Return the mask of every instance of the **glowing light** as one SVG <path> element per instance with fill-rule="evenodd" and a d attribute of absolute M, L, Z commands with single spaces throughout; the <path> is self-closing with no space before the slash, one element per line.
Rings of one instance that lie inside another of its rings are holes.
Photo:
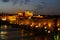
<path fill-rule="evenodd" d="M 5 31 L 1 31 L 0 34 L 7 34 L 7 32 Z"/>
<path fill-rule="evenodd" d="M 41 27 L 41 23 L 39 23 L 38 26 Z"/>
<path fill-rule="evenodd" d="M 49 28 L 50 28 L 52 24 L 50 23 L 48 23 Z"/>
<path fill-rule="evenodd" d="M 28 18 L 31 19 L 31 17 Z"/>
<path fill-rule="evenodd" d="M 59 26 L 60 24 L 58 22 L 57 26 Z"/>
<path fill-rule="evenodd" d="M 16 21 L 16 16 L 8 16 L 8 20 L 11 21 Z"/>
<path fill-rule="evenodd" d="M 7 25 L 4 25 L 0 27 L 3 29 L 7 29 Z"/>
<path fill-rule="evenodd" d="M 33 28 L 34 26 L 35 25 L 31 25 L 29 26 Z"/>
<path fill-rule="evenodd" d="M 6 16 L 5 18 L 3 18 L 0 20 L 6 21 L 7 20 Z"/>
<path fill-rule="evenodd" d="M 60 19 L 58 19 L 57 24 L 58 27 L 60 27 Z"/>
<path fill-rule="evenodd" d="M 31 27 L 35 25 L 35 23 L 33 21 L 31 25 L 30 24 Z"/>
<path fill-rule="evenodd" d="M 48 31 L 49 34 L 51 31 Z"/>
<path fill-rule="evenodd" d="M 48 27 L 45 26 L 44 28 L 46 29 Z"/>
<path fill-rule="evenodd" d="M 32 27 L 34 25 L 29 25 Z"/>
<path fill-rule="evenodd" d="M 58 31 L 60 31 L 60 28 L 58 28 Z"/>
<path fill-rule="evenodd" d="M 43 18 L 43 16 L 37 15 L 39 16 L 35 16 L 38 18 Z"/>
<path fill-rule="evenodd" d="M 27 10 L 26 12 L 25 10 L 25 15 L 26 17 L 30 17 L 33 16 L 33 12 L 31 12 Z"/>
<path fill-rule="evenodd" d="M 35 26 L 37 28 L 40 26 Z"/>
<path fill-rule="evenodd" d="M 46 22 L 42 23 L 45 25 L 46 25 Z"/>
<path fill-rule="evenodd" d="M 18 15 L 23 16 L 23 13 L 18 13 Z"/>

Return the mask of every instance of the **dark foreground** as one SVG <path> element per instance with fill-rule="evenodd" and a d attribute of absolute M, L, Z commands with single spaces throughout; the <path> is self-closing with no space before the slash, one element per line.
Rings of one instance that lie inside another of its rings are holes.
<path fill-rule="evenodd" d="M 51 33 L 40 32 L 40 33 L 27 30 L 25 30 L 21 28 L 12 28 L 12 26 L 6 25 L 0 25 L 0 40 L 59 40 L 60 38 L 60 34 L 59 33 L 56 35 L 55 35 Z"/>

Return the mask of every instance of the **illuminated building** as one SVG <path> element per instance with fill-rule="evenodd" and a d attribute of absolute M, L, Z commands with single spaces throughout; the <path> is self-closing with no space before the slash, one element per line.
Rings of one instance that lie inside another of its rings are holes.
<path fill-rule="evenodd" d="M 23 16 L 23 13 L 20 9 L 18 12 L 18 16 Z"/>
<path fill-rule="evenodd" d="M 7 19 L 7 16 L 3 15 L 5 16 L 1 16 L 1 20 L 4 21 L 8 20 Z"/>
<path fill-rule="evenodd" d="M 8 16 L 7 19 L 8 17 L 8 21 L 16 21 L 16 16 Z"/>
<path fill-rule="evenodd" d="M 1 20 L 6 21 L 8 19 L 6 17 L 2 17 Z"/>
<path fill-rule="evenodd" d="M 39 16 L 35 16 L 38 18 L 43 18 L 43 16 L 37 15 Z"/>
<path fill-rule="evenodd" d="M 31 12 L 27 10 L 25 12 L 25 16 L 28 17 L 32 17 L 33 16 L 33 12 Z"/>

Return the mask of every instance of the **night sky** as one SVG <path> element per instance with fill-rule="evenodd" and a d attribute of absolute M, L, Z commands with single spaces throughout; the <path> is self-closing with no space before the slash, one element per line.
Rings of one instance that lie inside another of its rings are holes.
<path fill-rule="evenodd" d="M 25 10 L 29 10 L 35 12 L 34 14 L 38 14 L 47 15 L 60 15 L 60 0 L 0 0 L 0 12 L 12 13 L 16 13 L 19 9 L 23 11 Z"/>

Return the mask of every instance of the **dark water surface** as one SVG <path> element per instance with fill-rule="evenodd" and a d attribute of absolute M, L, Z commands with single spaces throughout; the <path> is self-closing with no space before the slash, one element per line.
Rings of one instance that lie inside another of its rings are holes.
<path fill-rule="evenodd" d="M 29 30 L 25 30 L 20 28 L 12 28 L 12 26 L 2 25 L 0 25 L 0 39 L 3 40 L 59 40 L 60 39 L 59 35 L 55 36 L 50 35 L 52 34 L 43 35 L 45 34 L 37 36 L 33 34 L 35 33 L 31 32 L 33 31 L 29 32 Z"/>

